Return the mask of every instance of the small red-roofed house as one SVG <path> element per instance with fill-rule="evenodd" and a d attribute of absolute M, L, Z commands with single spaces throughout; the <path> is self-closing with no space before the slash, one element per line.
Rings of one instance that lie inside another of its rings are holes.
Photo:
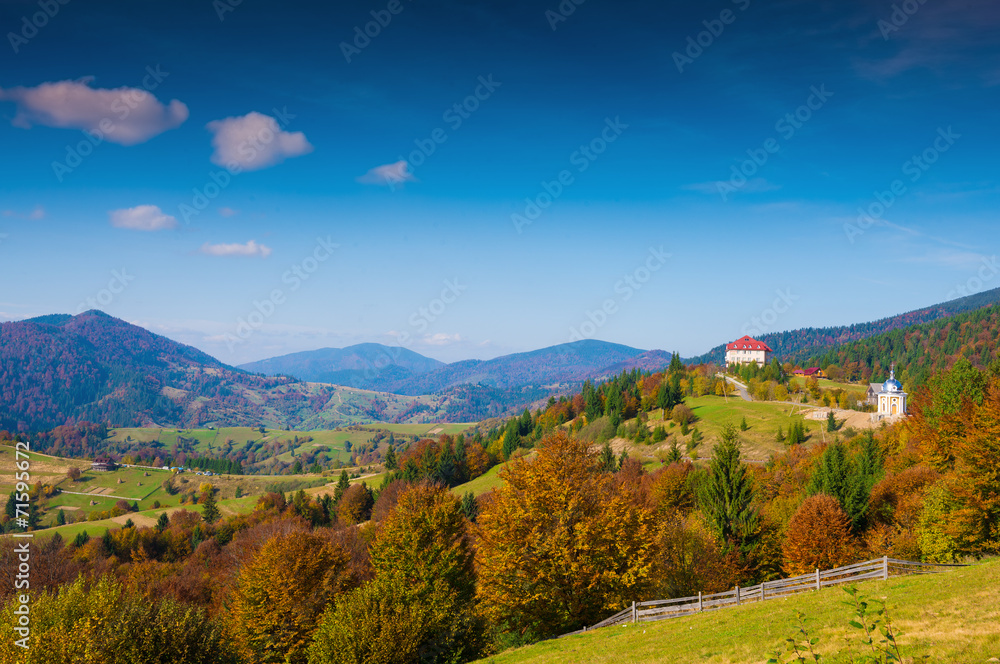
<path fill-rule="evenodd" d="M 769 363 L 773 351 L 768 345 L 749 336 L 745 336 L 740 339 L 727 345 L 726 350 L 726 366 L 744 365 L 755 363 L 762 368 Z"/>

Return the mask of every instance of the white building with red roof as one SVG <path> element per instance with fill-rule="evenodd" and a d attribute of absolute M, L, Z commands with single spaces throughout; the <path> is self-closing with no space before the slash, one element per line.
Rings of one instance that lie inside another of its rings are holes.
<path fill-rule="evenodd" d="M 745 336 L 740 339 L 727 345 L 726 350 L 726 366 L 743 365 L 754 363 L 761 367 L 766 366 L 770 361 L 773 351 L 768 345 L 749 336 Z"/>

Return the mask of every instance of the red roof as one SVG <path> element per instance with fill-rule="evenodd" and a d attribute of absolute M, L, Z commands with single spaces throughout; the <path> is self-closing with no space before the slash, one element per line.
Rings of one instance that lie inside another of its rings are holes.
<path fill-rule="evenodd" d="M 810 376 L 816 375 L 820 372 L 820 368 L 816 367 L 815 368 L 801 369 L 795 370 L 793 373 L 797 375 Z"/>
<path fill-rule="evenodd" d="M 749 336 L 745 336 L 740 339 L 727 345 L 727 350 L 762 350 L 768 352 L 773 352 L 771 348 L 762 342 L 756 340 Z"/>

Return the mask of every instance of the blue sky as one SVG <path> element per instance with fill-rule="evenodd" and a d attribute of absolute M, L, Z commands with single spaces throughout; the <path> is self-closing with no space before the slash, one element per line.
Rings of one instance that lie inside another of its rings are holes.
<path fill-rule="evenodd" d="M 225 2 L 23 2 L 0 2 L 0 318 L 8 320 L 95 307 L 235 363 L 301 350 L 369 341 L 397 344 L 446 361 L 533 349 L 586 337 L 695 355 L 743 333 L 868 321 L 1000 285 L 996 234 L 1000 196 L 996 155 L 1000 93 L 1000 8 L 989 2 L 785 2 L 442 2 L 414 0 L 328 3 Z"/>

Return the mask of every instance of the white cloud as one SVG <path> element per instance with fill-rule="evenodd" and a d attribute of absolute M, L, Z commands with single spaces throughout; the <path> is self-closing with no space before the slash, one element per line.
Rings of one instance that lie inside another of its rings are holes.
<path fill-rule="evenodd" d="M 219 216 L 227 217 L 231 217 L 237 215 L 239 211 L 229 207 L 222 207 L 218 209 Z"/>
<path fill-rule="evenodd" d="M 124 87 L 113 89 L 90 88 L 91 78 L 78 81 L 47 82 L 32 88 L 18 87 L 0 90 L 0 101 L 14 101 L 17 105 L 17 111 L 11 122 L 13 126 L 26 129 L 35 125 L 86 130 L 100 133 L 106 141 L 128 146 L 144 142 L 163 132 L 177 127 L 188 118 L 188 106 L 175 99 L 165 106 L 146 90 Z"/>
<path fill-rule="evenodd" d="M 126 229 L 144 231 L 155 231 L 177 228 L 178 222 L 176 218 L 163 212 L 157 205 L 140 205 L 135 207 L 109 211 L 110 222 L 113 226 Z"/>
<path fill-rule="evenodd" d="M 230 168 L 237 166 L 246 171 L 258 170 L 279 164 L 288 158 L 300 156 L 309 153 L 314 149 L 302 132 L 287 132 L 282 130 L 274 118 L 257 112 L 251 112 L 244 116 L 227 118 L 210 122 L 206 126 L 213 134 L 212 145 L 214 149 L 211 159 L 212 163 Z"/>
<path fill-rule="evenodd" d="M 452 344 L 462 342 L 463 338 L 458 334 L 437 333 L 432 335 L 425 335 L 422 340 L 422 343 L 433 346 L 443 346 Z"/>
<path fill-rule="evenodd" d="M 258 256 L 262 258 L 269 256 L 272 252 L 271 248 L 251 240 L 242 244 L 238 243 L 224 244 L 212 244 L 206 243 L 201 247 L 200 252 L 208 255 L 217 256 Z"/>
<path fill-rule="evenodd" d="M 417 180 L 410 171 L 408 162 L 404 160 L 375 167 L 370 170 L 364 175 L 357 178 L 358 182 L 366 184 L 387 185 L 391 186 L 407 182 L 416 182 Z"/>

